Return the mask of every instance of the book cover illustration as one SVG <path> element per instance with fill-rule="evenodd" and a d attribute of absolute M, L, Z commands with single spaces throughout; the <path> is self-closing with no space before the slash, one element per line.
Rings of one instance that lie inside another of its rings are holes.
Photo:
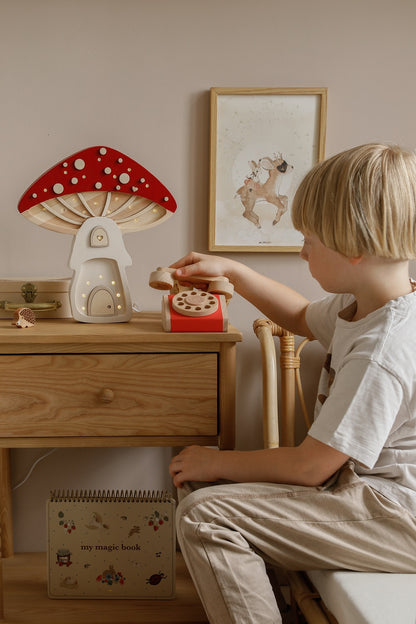
<path fill-rule="evenodd" d="M 50 598 L 170 599 L 175 595 L 175 501 L 166 493 L 78 493 L 62 493 L 52 493 L 47 503 L 48 535 L 48 594 Z"/>

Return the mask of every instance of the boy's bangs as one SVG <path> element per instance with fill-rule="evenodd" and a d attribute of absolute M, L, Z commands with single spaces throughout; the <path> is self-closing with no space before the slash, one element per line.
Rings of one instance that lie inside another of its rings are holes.
<path fill-rule="evenodd" d="M 315 167 L 304 177 L 295 194 L 292 205 L 292 222 L 295 229 L 305 233 L 307 232 L 315 234 L 320 238 L 322 237 L 323 213 L 323 207 L 326 200 L 322 182 L 322 178 L 317 177 L 317 168 Z"/>

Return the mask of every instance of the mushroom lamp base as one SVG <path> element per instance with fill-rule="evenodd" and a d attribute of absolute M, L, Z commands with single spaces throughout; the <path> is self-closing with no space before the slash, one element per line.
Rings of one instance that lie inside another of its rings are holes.
<path fill-rule="evenodd" d="M 131 260 L 125 248 L 121 232 L 117 225 L 111 220 L 105 217 L 89 218 L 79 230 L 75 238 L 70 261 L 70 266 L 74 271 L 70 289 L 70 299 L 72 314 L 75 320 L 92 323 L 102 323 L 125 322 L 130 320 L 132 313 L 131 299 L 124 268 L 127 264 L 131 264 Z"/>

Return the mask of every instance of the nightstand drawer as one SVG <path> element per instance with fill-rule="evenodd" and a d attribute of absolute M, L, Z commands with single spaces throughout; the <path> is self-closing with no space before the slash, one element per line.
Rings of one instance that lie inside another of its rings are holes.
<path fill-rule="evenodd" d="M 0 355 L 0 437 L 126 436 L 218 435 L 217 353 L 109 354 L 83 354 Z"/>

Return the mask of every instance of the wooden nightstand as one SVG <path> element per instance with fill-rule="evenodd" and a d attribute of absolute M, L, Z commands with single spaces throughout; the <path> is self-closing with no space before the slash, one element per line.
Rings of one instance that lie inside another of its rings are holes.
<path fill-rule="evenodd" d="M 10 557 L 13 552 L 9 448 L 66 447 L 181 446 L 192 444 L 218 445 L 223 449 L 232 449 L 234 445 L 235 421 L 235 373 L 236 343 L 242 340 L 240 332 L 231 327 L 226 333 L 165 333 L 162 328 L 160 313 L 137 313 L 130 322 L 113 324 L 82 324 L 69 319 L 39 320 L 33 328 L 18 329 L 8 320 L 0 320 L 0 517 L 2 557 Z M 123 603 L 133 601 L 117 601 L 119 609 L 123 610 Z M 46 613 L 39 621 L 51 622 Z M 138 610 L 137 621 L 143 621 Z"/>

